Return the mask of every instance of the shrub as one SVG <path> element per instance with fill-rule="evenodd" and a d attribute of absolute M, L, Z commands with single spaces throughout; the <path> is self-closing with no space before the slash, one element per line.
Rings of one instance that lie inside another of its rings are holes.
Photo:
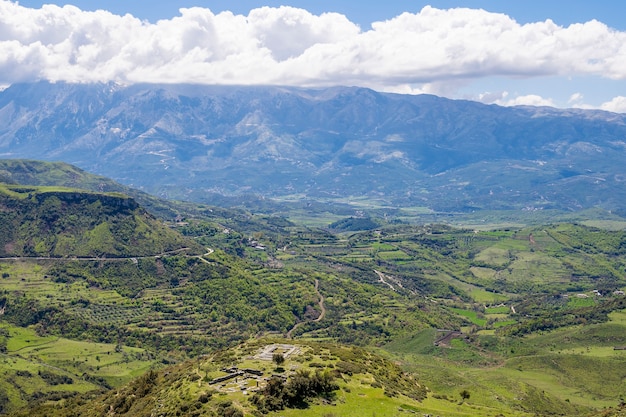
<path fill-rule="evenodd" d="M 5 413 L 7 410 L 9 403 L 9 398 L 7 394 L 4 390 L 0 390 L 0 413 Z"/>
<path fill-rule="evenodd" d="M 73 380 L 70 376 L 56 374 L 46 370 L 40 370 L 38 373 L 39 376 L 50 385 L 73 384 Z"/>
<path fill-rule="evenodd" d="M 340 361 L 336 363 L 335 368 L 340 372 L 347 375 L 352 376 L 353 374 L 357 374 L 365 372 L 362 366 L 356 363 L 343 361 Z"/>
<path fill-rule="evenodd" d="M 210 399 L 212 395 L 209 393 L 203 393 L 199 396 L 198 400 L 199 402 L 204 404 L 208 402 Z"/>
<path fill-rule="evenodd" d="M 334 393 L 339 387 L 334 381 L 334 377 L 328 372 L 323 372 L 318 370 L 314 373 L 304 370 L 300 370 L 285 383 L 282 378 L 275 377 L 270 379 L 264 389 L 252 397 L 252 401 L 261 412 L 269 412 L 283 409 L 287 407 L 292 408 L 305 408 L 308 404 L 309 400 L 316 397 L 323 397 L 329 399 L 333 397 Z"/>

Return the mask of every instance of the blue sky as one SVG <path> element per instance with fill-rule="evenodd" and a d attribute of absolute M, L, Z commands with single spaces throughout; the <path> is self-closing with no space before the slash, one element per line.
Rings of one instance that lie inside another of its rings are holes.
<path fill-rule="evenodd" d="M 574 1 L 499 0 L 379 1 L 328 0 L 302 1 L 200 1 L 78 0 L 71 3 L 77 8 L 54 8 L 43 4 L 63 6 L 65 2 L 18 1 L 0 0 L 0 84 L 39 79 L 76 81 L 161 82 L 184 82 L 246 84 L 280 84 L 313 87 L 333 85 L 360 85 L 383 91 L 407 93 L 428 93 L 505 105 L 527 104 L 566 107 L 600 108 L 626 113 L 626 2 L 616 0 Z M 84 12 L 106 9 L 110 14 Z M 178 9 L 199 7 L 181 14 Z M 127 13 L 138 19 L 121 18 Z"/>
<path fill-rule="evenodd" d="M 20 0 L 19 4 L 29 7 L 40 7 L 44 4 L 73 4 L 84 10 L 105 9 L 117 14 L 129 13 L 139 18 L 154 22 L 159 19 L 168 19 L 178 14 L 179 8 L 197 6 L 211 9 L 214 13 L 229 10 L 237 14 L 247 14 L 252 9 L 264 6 L 276 7 L 286 5 L 306 9 L 313 13 L 336 12 L 343 14 L 366 30 L 373 21 L 390 19 L 404 12 L 418 13 L 426 4 L 439 8 L 453 8 L 458 7 L 479 8 L 498 13 L 505 13 L 521 23 L 527 23 L 551 19 L 561 25 L 584 22 L 593 19 L 599 20 L 616 29 L 626 30 L 626 2 L 619 0 L 571 0 L 565 1 L 543 0 L 470 0 L 463 1 L 451 0 L 416 1 L 398 0 L 339 0 L 257 1 L 253 0 L 237 1 L 212 0 L 208 1 L 189 1 L 153 0 L 148 2 L 144 0 L 77 0 L 68 2 Z"/>

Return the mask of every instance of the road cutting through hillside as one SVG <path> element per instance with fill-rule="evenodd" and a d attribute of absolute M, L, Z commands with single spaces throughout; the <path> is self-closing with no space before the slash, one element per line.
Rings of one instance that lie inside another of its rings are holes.
<path fill-rule="evenodd" d="M 212 264 L 213 263 L 209 261 L 204 258 L 206 256 L 211 255 L 214 251 L 214 249 L 210 248 L 205 248 L 207 249 L 207 253 L 200 255 L 194 256 L 198 259 L 208 264 Z"/>
<path fill-rule="evenodd" d="M 320 308 L 321 312 L 319 316 L 315 319 L 309 321 L 314 322 L 320 322 L 324 318 L 326 313 L 326 309 L 324 303 L 324 299 L 323 295 L 319 291 L 319 280 L 315 278 L 315 290 L 319 298 L 318 304 Z M 286 337 L 290 339 L 292 338 L 292 334 L 297 328 L 306 323 L 306 320 L 295 324 L 291 329 L 287 332 Z"/>
<path fill-rule="evenodd" d="M 111 257 L 101 256 L 103 257 L 79 257 L 75 256 L 61 257 L 39 256 L 22 256 L 0 257 L 0 261 L 9 260 L 19 261 L 20 260 L 43 260 L 66 261 L 126 261 L 128 260 L 135 261 L 139 259 L 143 259 L 160 258 L 160 257 L 170 255 L 189 250 L 191 248 L 185 247 L 174 250 L 168 251 L 153 255 L 135 256 Z M 185 256 L 197 258 L 207 263 L 211 263 L 202 257 L 205 257 L 213 253 L 215 249 L 207 248 L 207 252 L 201 255 L 185 255 Z"/>
<path fill-rule="evenodd" d="M 385 280 L 385 274 L 377 270 L 374 270 L 374 272 L 378 275 L 379 279 L 379 282 L 385 284 L 394 291 L 396 291 L 396 288 L 391 284 Z"/>

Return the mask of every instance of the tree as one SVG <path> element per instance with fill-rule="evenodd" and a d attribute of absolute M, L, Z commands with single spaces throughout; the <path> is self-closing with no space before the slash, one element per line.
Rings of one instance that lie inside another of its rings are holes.
<path fill-rule="evenodd" d="M 463 401 L 464 401 L 470 398 L 470 392 L 467 390 L 465 389 L 460 392 L 460 395 Z"/>
<path fill-rule="evenodd" d="M 278 366 L 281 366 L 285 361 L 285 359 L 283 355 L 279 353 L 275 353 L 272 357 L 272 361 Z"/>

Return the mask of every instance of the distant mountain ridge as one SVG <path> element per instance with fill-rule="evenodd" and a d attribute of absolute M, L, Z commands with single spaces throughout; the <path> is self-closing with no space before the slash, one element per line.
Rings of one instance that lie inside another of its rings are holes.
<path fill-rule="evenodd" d="M 599 111 L 540 107 L 503 107 L 425 95 L 404 95 L 380 93 L 368 89 L 340 87 L 317 90 L 277 87 L 242 87 L 175 85 L 57 84 L 52 83 L 16 84 L 0 92 L 0 155 L 4 157 L 61 160 L 157 195 L 205 202 L 211 193 L 227 195 L 256 194 L 272 197 L 348 200 L 352 198 L 377 199 L 391 206 L 420 206 L 438 210 L 459 211 L 489 209 L 544 209 L 575 210 L 598 206 L 608 209 L 621 209 L 626 202 L 624 159 L 626 155 L 626 115 Z"/>

